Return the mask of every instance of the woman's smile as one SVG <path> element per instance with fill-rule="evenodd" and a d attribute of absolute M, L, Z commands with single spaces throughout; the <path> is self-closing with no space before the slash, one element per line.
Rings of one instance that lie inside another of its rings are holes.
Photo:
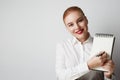
<path fill-rule="evenodd" d="M 82 34 L 84 30 L 85 29 L 81 29 L 76 31 L 75 32 L 75 33 L 80 34 Z"/>

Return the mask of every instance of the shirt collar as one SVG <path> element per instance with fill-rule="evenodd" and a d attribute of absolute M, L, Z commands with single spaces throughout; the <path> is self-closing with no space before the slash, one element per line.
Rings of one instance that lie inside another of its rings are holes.
<path fill-rule="evenodd" d="M 77 39 L 74 37 L 73 38 L 73 42 L 72 40 L 73 45 L 77 44 L 78 43 L 84 44 L 90 42 L 94 41 L 93 40 L 93 39 L 90 35 L 87 40 L 82 43 Z"/>

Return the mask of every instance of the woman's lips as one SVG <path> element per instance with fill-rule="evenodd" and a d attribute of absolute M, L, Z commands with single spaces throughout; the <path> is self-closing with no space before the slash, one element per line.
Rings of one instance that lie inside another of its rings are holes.
<path fill-rule="evenodd" d="M 84 30 L 85 29 L 82 29 L 77 31 L 74 33 L 81 34 L 82 34 Z"/>

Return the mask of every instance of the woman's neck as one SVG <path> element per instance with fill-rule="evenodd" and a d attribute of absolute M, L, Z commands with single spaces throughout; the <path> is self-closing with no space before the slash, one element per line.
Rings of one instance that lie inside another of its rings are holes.
<path fill-rule="evenodd" d="M 78 39 L 82 44 L 88 39 L 90 35 L 89 32 L 85 34 L 87 35 L 83 36 L 85 37 L 81 39 Z"/>

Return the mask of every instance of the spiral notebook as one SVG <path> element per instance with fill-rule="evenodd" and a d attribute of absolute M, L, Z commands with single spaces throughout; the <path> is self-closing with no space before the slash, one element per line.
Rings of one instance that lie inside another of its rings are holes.
<path fill-rule="evenodd" d="M 94 37 L 92 49 L 91 54 L 92 54 L 91 57 L 96 56 L 100 51 L 104 51 L 108 53 L 109 57 L 109 59 L 112 59 L 113 47 L 114 47 L 115 37 L 113 34 L 108 34 L 100 33 L 96 33 Z M 99 68 L 95 68 L 95 70 L 106 71 L 108 71 L 104 69 L 101 67 L 97 67 Z"/>

